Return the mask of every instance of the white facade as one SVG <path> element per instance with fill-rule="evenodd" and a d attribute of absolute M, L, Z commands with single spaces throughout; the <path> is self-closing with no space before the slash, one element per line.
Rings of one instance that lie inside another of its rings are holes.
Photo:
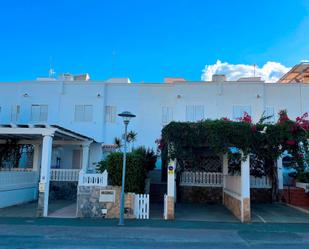
<path fill-rule="evenodd" d="M 116 114 L 127 110 L 138 116 L 130 122 L 129 129 L 138 133 L 137 140 L 134 145 L 143 145 L 154 148 L 156 139 L 160 137 L 162 127 L 170 121 L 195 121 L 201 119 L 212 119 L 226 117 L 231 119 L 236 118 L 244 111 L 250 112 L 256 122 L 265 110 L 267 114 L 277 114 L 279 110 L 287 109 L 290 117 L 294 118 L 309 111 L 309 84 L 287 84 L 256 82 L 183 82 L 164 84 L 121 83 L 98 81 L 60 81 L 40 81 L 9 83 L 0 83 L 0 124 L 21 124 L 42 123 L 55 124 L 92 138 L 101 143 L 112 144 L 115 137 L 120 137 L 123 132 L 123 122 Z M 91 153 L 90 157 L 94 157 L 92 161 L 100 160 L 100 155 L 95 155 Z M 100 149 L 96 148 L 97 153 L 101 153 Z"/>

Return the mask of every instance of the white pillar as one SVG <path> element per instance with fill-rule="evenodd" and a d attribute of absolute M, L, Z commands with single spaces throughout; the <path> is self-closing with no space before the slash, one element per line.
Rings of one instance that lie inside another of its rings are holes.
<path fill-rule="evenodd" d="M 278 190 L 283 190 L 283 168 L 282 157 L 279 157 L 277 160 L 277 169 L 278 185 Z"/>
<path fill-rule="evenodd" d="M 34 146 L 33 159 L 33 171 L 39 171 L 40 167 L 40 159 L 41 149 L 39 144 L 35 144 Z"/>
<path fill-rule="evenodd" d="M 225 176 L 229 175 L 228 174 L 228 155 L 227 153 L 223 155 L 223 162 L 222 166 L 223 180 L 222 178 L 223 182 L 223 190 L 226 186 L 225 180 Z"/>
<path fill-rule="evenodd" d="M 246 160 L 241 162 L 241 194 L 242 198 L 250 198 L 250 170 L 249 155 Z"/>
<path fill-rule="evenodd" d="M 39 189 L 44 199 L 43 202 L 43 216 L 47 218 L 48 212 L 48 207 L 49 191 L 50 171 L 51 164 L 52 150 L 53 134 L 49 133 L 50 134 L 43 134 L 42 154 L 41 169 L 40 184 Z"/>
<path fill-rule="evenodd" d="M 89 152 L 90 142 L 86 142 L 88 143 L 83 143 L 82 146 L 82 170 L 83 172 L 87 172 L 89 161 Z"/>
<path fill-rule="evenodd" d="M 168 165 L 167 184 L 167 195 L 175 198 L 175 190 L 176 192 L 175 185 L 175 176 L 176 164 L 176 160 L 171 160 Z"/>
<path fill-rule="evenodd" d="M 224 154 L 222 160 L 223 160 L 222 165 L 222 202 L 224 205 L 224 191 L 226 187 L 226 177 L 228 174 L 228 154 L 226 154 L 228 153 Z"/>
<path fill-rule="evenodd" d="M 248 222 L 251 220 L 251 216 L 250 197 L 250 157 L 248 154 L 246 161 L 242 161 L 241 164 L 241 212 L 241 221 L 244 222 Z"/>

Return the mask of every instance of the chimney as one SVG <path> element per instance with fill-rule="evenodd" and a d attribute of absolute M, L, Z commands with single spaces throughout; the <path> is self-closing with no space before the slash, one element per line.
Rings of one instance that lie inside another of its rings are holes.
<path fill-rule="evenodd" d="M 177 82 L 185 82 L 186 80 L 184 78 L 180 77 L 165 77 L 164 79 L 164 83 L 168 83 L 169 84 Z"/>
<path fill-rule="evenodd" d="M 226 81 L 226 77 L 225 74 L 216 74 L 212 75 L 212 81 L 215 82 L 222 82 Z"/>

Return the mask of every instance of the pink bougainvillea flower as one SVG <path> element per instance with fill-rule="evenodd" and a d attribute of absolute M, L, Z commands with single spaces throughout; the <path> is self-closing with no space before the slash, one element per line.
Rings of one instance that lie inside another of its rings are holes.
<path fill-rule="evenodd" d="M 279 124 L 283 124 L 287 121 L 290 120 L 287 114 L 287 111 L 285 110 L 281 110 L 281 112 L 280 110 L 278 114 L 279 116 L 278 122 Z"/>
<path fill-rule="evenodd" d="M 242 122 L 251 123 L 252 123 L 252 119 L 250 115 L 246 112 L 245 111 L 243 117 L 239 118 L 238 120 Z"/>
<path fill-rule="evenodd" d="M 288 145 L 295 145 L 296 144 L 295 140 L 287 140 L 286 143 Z"/>

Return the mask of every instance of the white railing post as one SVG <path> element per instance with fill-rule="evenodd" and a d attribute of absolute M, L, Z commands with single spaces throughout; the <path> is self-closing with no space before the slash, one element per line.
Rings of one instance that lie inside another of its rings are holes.
<path fill-rule="evenodd" d="M 82 186 L 107 186 L 108 184 L 108 173 L 106 170 L 102 173 L 90 174 L 85 173 L 82 169 L 79 174 L 79 185 Z"/>
<path fill-rule="evenodd" d="M 79 179 L 79 174 L 80 170 L 78 169 L 51 169 L 51 181 L 78 181 Z"/>

